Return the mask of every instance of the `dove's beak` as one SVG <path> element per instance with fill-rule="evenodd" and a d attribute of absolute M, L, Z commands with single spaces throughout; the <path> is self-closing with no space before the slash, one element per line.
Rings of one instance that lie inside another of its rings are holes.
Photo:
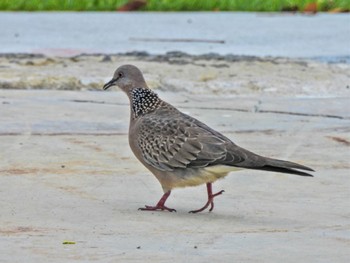
<path fill-rule="evenodd" d="M 106 90 L 112 86 L 114 86 L 116 81 L 116 79 L 113 79 L 107 83 L 103 86 L 103 90 Z"/>

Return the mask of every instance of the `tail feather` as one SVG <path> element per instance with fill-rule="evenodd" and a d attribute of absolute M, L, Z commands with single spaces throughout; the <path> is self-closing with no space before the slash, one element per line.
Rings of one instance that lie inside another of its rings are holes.
<path fill-rule="evenodd" d="M 303 176 L 307 176 L 312 177 L 314 176 L 308 173 L 292 169 L 293 168 L 279 167 L 269 165 L 265 165 L 265 166 L 253 168 L 251 168 L 249 169 L 261 170 L 274 172 L 285 173 L 298 175 Z M 303 169 L 305 170 L 309 170 L 314 171 L 311 169 Z"/>
<path fill-rule="evenodd" d="M 293 169 L 297 169 L 310 171 L 314 171 L 313 169 L 303 165 L 298 164 L 293 162 L 281 160 L 269 158 L 265 158 L 266 162 L 266 165 L 269 166 L 281 168 Z"/>
<path fill-rule="evenodd" d="M 254 162 L 259 165 L 251 165 L 251 162 L 249 165 L 245 164 L 246 165 L 240 165 L 240 167 L 257 170 L 261 170 L 275 172 L 291 174 L 295 174 L 296 175 L 313 177 L 314 176 L 309 173 L 298 170 L 314 171 L 312 168 L 298 164 L 293 162 L 281 160 L 254 155 L 255 158 L 259 158 Z"/>
<path fill-rule="evenodd" d="M 313 169 L 293 162 L 275 159 L 269 158 L 265 158 L 265 162 L 266 164 L 260 167 L 252 168 L 255 169 L 269 171 L 283 173 L 293 174 L 303 176 L 308 176 L 312 177 L 314 176 L 310 174 L 302 171 L 298 171 L 301 170 L 314 171 Z M 297 169 L 299 170 L 294 170 Z"/>
<path fill-rule="evenodd" d="M 252 152 L 246 150 L 242 148 L 236 146 L 232 150 L 233 154 L 228 157 L 226 161 L 227 161 L 226 165 L 229 165 L 243 168 L 257 170 L 262 170 L 282 173 L 293 174 L 302 176 L 306 176 L 313 177 L 313 175 L 309 173 L 302 171 L 298 170 L 302 170 L 315 172 L 312 168 L 292 162 L 288 161 L 271 158 L 266 157 L 258 155 Z M 243 160 L 243 161 L 239 162 L 235 162 L 235 154 L 239 153 Z"/>

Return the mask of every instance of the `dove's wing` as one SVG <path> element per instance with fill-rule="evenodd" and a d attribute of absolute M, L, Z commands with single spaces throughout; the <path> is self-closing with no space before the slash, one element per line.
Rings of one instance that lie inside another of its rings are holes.
<path fill-rule="evenodd" d="M 230 164 L 242 162 L 245 158 L 238 153 L 234 153 L 227 151 L 227 146 L 234 144 L 220 133 L 214 131 L 207 126 L 195 119 L 178 111 L 171 116 L 167 115 L 163 115 L 158 112 L 157 114 L 152 114 L 144 116 L 139 128 L 139 134 L 137 140 L 138 145 L 141 150 L 142 155 L 145 161 L 150 165 L 160 170 L 169 171 L 180 168 L 195 168 L 204 167 L 215 164 L 231 162 Z"/>

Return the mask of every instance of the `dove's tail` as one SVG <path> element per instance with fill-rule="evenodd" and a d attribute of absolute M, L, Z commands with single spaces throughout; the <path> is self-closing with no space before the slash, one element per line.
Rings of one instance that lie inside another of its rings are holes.
<path fill-rule="evenodd" d="M 298 170 L 301 170 L 314 171 L 314 170 L 306 166 L 305 166 L 292 162 L 281 160 L 269 158 L 265 158 L 266 163 L 264 166 L 251 168 L 253 169 L 262 170 L 275 172 L 293 174 L 303 176 L 308 176 L 312 177 L 314 176 L 306 172 L 300 171 Z"/>

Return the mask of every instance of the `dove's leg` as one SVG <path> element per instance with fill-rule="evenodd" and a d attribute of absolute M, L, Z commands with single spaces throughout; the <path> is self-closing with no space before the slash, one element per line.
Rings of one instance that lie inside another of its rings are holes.
<path fill-rule="evenodd" d="M 165 193 L 159 201 L 156 206 L 147 206 L 146 204 L 145 208 L 139 208 L 139 210 L 146 211 L 156 211 L 161 210 L 161 211 L 165 210 L 171 212 L 176 212 L 176 210 L 171 208 L 169 208 L 164 205 L 168 197 L 170 196 L 171 192 L 172 191 L 169 191 Z"/>
<path fill-rule="evenodd" d="M 207 187 L 208 199 L 207 203 L 201 208 L 197 210 L 193 210 L 188 213 L 196 213 L 201 212 L 206 209 L 210 204 L 210 208 L 209 211 L 211 212 L 214 208 L 214 197 L 215 197 L 222 194 L 225 191 L 223 190 L 219 191 L 218 193 L 212 194 L 212 183 L 207 183 Z"/>

